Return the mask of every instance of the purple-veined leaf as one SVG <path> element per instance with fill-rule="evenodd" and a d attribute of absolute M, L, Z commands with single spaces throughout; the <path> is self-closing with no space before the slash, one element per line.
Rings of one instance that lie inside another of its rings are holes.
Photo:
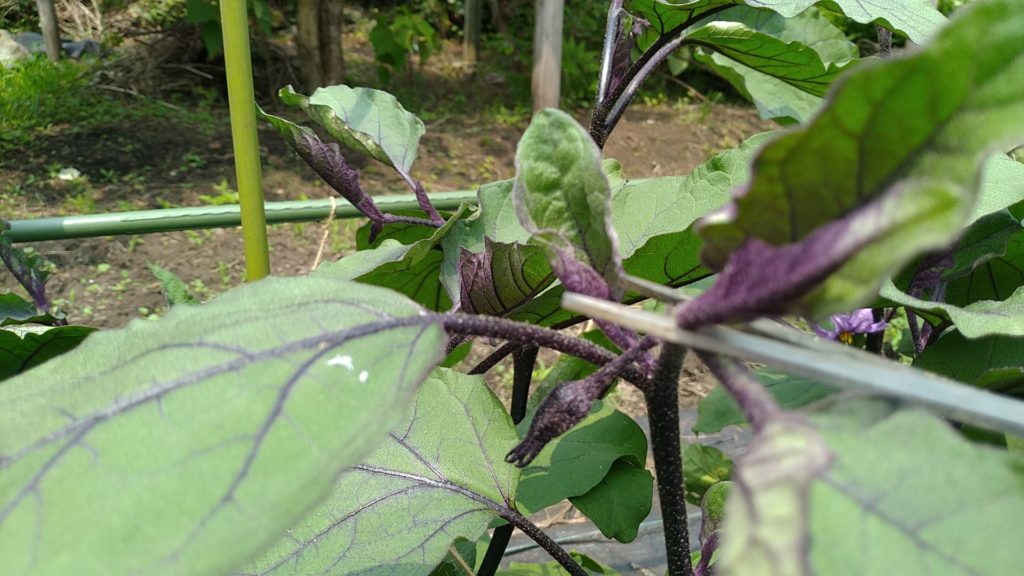
<path fill-rule="evenodd" d="M 459 261 L 460 275 L 460 300 L 463 310 L 473 313 L 501 316 L 535 297 L 553 282 L 554 276 L 542 250 L 535 245 L 511 244 L 494 242 L 485 237 L 485 251 L 477 253 L 462 249 Z"/>
<path fill-rule="evenodd" d="M 277 129 L 291 147 L 328 185 L 365 215 L 372 220 L 378 229 L 382 226 L 384 217 L 370 197 L 363 192 L 358 180 L 358 172 L 348 164 L 336 143 L 324 143 L 311 129 L 298 125 L 280 117 L 268 114 L 257 105 L 257 114 L 260 118 L 269 122 Z"/>
<path fill-rule="evenodd" d="M 918 253 L 948 244 L 970 217 L 977 195 L 979 173 L 990 150 L 1024 138 L 1024 97 L 1010 86 L 1024 79 L 1024 15 L 1017 0 L 978 3 L 937 36 L 928 47 L 912 56 L 858 69 L 839 82 L 828 106 L 806 127 L 774 140 L 756 157 L 750 186 L 737 192 L 733 205 L 704 221 L 705 261 L 714 268 L 726 268 L 721 282 L 687 316 L 686 322 L 718 321 L 791 311 L 817 316 L 857 308 L 874 294 L 881 280 Z M 920 114 L 921 101 L 929 101 L 928 114 Z M 749 298 L 735 290 L 752 290 Z"/>
<path fill-rule="evenodd" d="M 307 97 L 294 91 L 290 85 L 280 91 L 279 98 L 287 105 L 300 107 L 315 121 L 321 125 L 335 138 L 347 146 L 396 169 L 411 184 L 410 170 L 416 159 L 419 141 L 425 131 L 424 124 L 419 118 L 405 110 L 393 95 L 382 91 L 361 87 L 354 88 L 342 85 L 317 88 L 311 96 Z"/>
<path fill-rule="evenodd" d="M 125 329 L 94 333 L 80 347 L 0 385 L 0 574 L 225 574 L 253 558 L 330 491 L 337 473 L 367 456 L 397 423 L 420 382 L 441 357 L 446 338 L 436 317 L 394 291 L 331 279 L 266 279 L 231 291 L 203 305 L 174 307 L 160 322 L 135 322 Z"/>
<path fill-rule="evenodd" d="M 515 498 L 520 471 L 502 460 L 505 453 L 517 440 L 509 414 L 479 376 L 468 376 L 444 369 L 436 369 L 421 386 L 420 392 L 400 423 L 370 456 L 341 475 L 329 497 L 299 523 L 280 533 L 281 541 L 263 557 L 241 572 L 248 575 L 294 574 L 419 576 L 428 573 L 447 555 L 449 546 L 459 537 L 475 541 Z"/>

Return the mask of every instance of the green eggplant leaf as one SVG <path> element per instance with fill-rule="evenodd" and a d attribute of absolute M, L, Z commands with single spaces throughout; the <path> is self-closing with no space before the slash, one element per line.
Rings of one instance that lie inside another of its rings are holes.
<path fill-rule="evenodd" d="M 95 329 L 90 327 L 78 326 L 64 326 L 52 327 L 21 325 L 0 328 L 0 382 L 44 363 L 73 349 L 82 343 Z"/>
<path fill-rule="evenodd" d="M 621 459 L 614 462 L 607 475 L 595 486 L 583 495 L 570 498 L 570 502 L 597 526 L 605 537 L 625 543 L 631 542 L 636 539 L 640 525 L 650 514 L 653 496 L 653 476 L 642 464 L 638 465 L 626 459 Z"/>
<path fill-rule="evenodd" d="M 879 294 L 884 299 L 926 314 L 951 321 L 960 333 L 967 338 L 979 338 L 987 336 L 1024 336 L 1024 285 L 1018 288 L 1004 300 L 1000 301 L 985 300 L 972 303 L 964 307 L 938 302 L 929 301 L 913 297 L 899 290 L 892 282 L 888 281 L 883 286 Z"/>
<path fill-rule="evenodd" d="M 1018 58 L 1024 45 L 1024 13 L 1010 0 L 975 3 L 918 53 L 872 66 L 861 66 L 838 82 L 828 105 L 807 126 L 771 141 L 755 159 L 750 183 L 725 210 L 703 220 L 704 262 L 721 270 L 735 250 L 738 255 L 730 269 L 746 271 L 744 278 L 724 273 L 716 287 L 751 304 L 728 315 L 722 293 L 707 297 L 701 305 L 718 309 L 718 318 L 704 317 L 704 311 L 690 310 L 687 322 L 735 319 L 751 314 L 795 312 L 815 317 L 856 308 L 877 293 L 880 281 L 919 253 L 947 245 L 969 220 L 978 194 L 980 172 L 990 152 L 1024 139 L 1024 97 L 1009 87 L 1024 83 L 1024 59 Z M 919 114 L 921 101 L 930 100 L 930 115 Z"/>
<path fill-rule="evenodd" d="M 125 329 L 97 332 L 75 349 L 0 385 L 0 574 L 226 574 L 254 558 L 328 494 L 338 473 L 366 457 L 401 419 L 419 384 L 440 359 L 447 339 L 436 317 L 394 291 L 332 279 L 270 278 L 238 288 L 203 305 L 175 307 L 159 322 L 136 320 Z"/>
<path fill-rule="evenodd" d="M 417 576 L 429 573 L 448 553 L 449 547 L 458 538 L 476 541 L 515 497 L 520 470 L 503 459 L 518 440 L 508 413 L 479 376 L 468 376 L 440 367 L 429 375 L 402 421 L 369 457 L 341 474 L 328 498 L 296 525 L 280 532 L 280 543 L 243 572 L 250 575 L 308 574 Z"/>
<path fill-rule="evenodd" d="M 568 432 L 548 444 L 529 465 L 523 468 L 516 504 L 519 510 L 526 514 L 535 512 L 568 498 L 583 495 L 599 484 L 608 474 L 616 460 L 625 459 L 636 466 L 643 466 L 646 461 L 647 441 L 642 429 L 629 417 L 601 401 L 595 401 L 590 414 Z M 518 425 L 521 436 L 526 434 L 532 419 L 532 413 Z"/>
<path fill-rule="evenodd" d="M 730 480 L 733 467 L 733 463 L 731 459 L 715 447 L 692 443 L 683 448 L 683 465 L 685 485 L 685 496 L 688 502 L 695 505 L 700 505 L 706 493 L 711 486 Z"/>
<path fill-rule="evenodd" d="M 916 410 L 895 412 L 882 402 L 845 402 L 813 418 L 832 455 L 831 466 L 818 471 L 805 491 L 806 473 L 782 465 L 805 453 L 806 446 L 786 443 L 782 435 L 769 440 L 777 449 L 769 477 L 755 477 L 760 462 L 746 457 L 737 462 L 737 489 L 730 493 L 724 530 L 727 535 L 719 569 L 724 576 L 755 573 L 767 576 L 810 574 L 873 576 L 904 574 L 1011 576 L 1018 573 L 1024 559 L 1024 548 L 1019 546 L 1019 520 L 1024 511 L 1024 459 L 1019 455 L 969 442 L 940 419 Z M 751 500 L 758 503 L 756 518 L 745 514 Z M 787 497 L 799 492 L 800 498 Z"/>
<path fill-rule="evenodd" d="M 516 152 L 516 174 L 512 196 L 520 222 L 535 238 L 552 236 L 562 239 L 570 245 L 576 259 L 590 266 L 611 286 L 616 286 L 622 273 L 622 266 L 612 225 L 611 190 L 608 178 L 602 167 L 601 153 L 586 130 L 565 112 L 546 108 L 536 114 L 520 141 Z"/>
<path fill-rule="evenodd" d="M 787 409 L 795 409 L 809 405 L 837 392 L 837 388 L 809 379 L 795 377 L 765 369 L 760 369 L 755 374 L 780 407 Z M 746 425 L 746 420 L 732 396 L 723 387 L 717 386 L 698 404 L 698 418 L 691 431 L 700 434 L 714 434 L 731 425 Z"/>
<path fill-rule="evenodd" d="M 298 93 L 289 85 L 279 92 L 280 100 L 287 105 L 299 107 L 312 119 L 322 126 L 336 139 L 351 148 L 394 168 L 407 179 L 417 156 L 419 141 L 425 131 L 424 123 L 417 117 L 404 109 L 394 96 L 386 92 L 362 87 L 354 88 L 344 85 L 317 88 L 309 98 Z"/>

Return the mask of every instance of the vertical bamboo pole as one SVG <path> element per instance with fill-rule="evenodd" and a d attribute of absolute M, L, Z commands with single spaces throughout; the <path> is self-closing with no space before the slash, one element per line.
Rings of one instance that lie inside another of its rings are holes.
<path fill-rule="evenodd" d="M 532 76 L 533 111 L 548 107 L 558 107 L 560 94 L 564 0 L 536 0 L 534 43 L 534 56 Z"/>
<path fill-rule="evenodd" d="M 220 5 L 233 146 L 243 234 L 247 281 L 254 281 L 269 275 L 269 260 L 266 223 L 261 182 L 261 173 L 248 27 L 247 0 L 221 0 Z"/>

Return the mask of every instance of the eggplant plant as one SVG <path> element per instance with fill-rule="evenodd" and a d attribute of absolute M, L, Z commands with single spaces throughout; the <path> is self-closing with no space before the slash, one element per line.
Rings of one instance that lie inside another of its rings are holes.
<path fill-rule="evenodd" d="M 612 574 L 598 561 L 567 551 L 529 519 L 532 514 L 567 499 L 611 540 L 632 541 L 659 493 L 669 575 L 1020 574 L 1024 510 L 1024 257 L 1024 167 L 1004 153 L 1024 143 L 1024 0 L 978 0 L 948 24 L 924 1 L 828 1 L 856 21 L 875 23 L 924 45 L 886 60 L 859 61 L 851 44 L 806 0 L 613 0 L 610 6 L 598 95 L 589 128 L 559 110 L 538 111 L 518 145 L 514 179 L 481 185 L 477 204 L 441 214 L 412 173 L 424 124 L 387 93 L 335 85 L 304 96 L 286 87 L 279 95 L 333 137 L 259 110 L 313 170 L 368 218 L 355 252 L 304 277 L 261 279 L 201 305 L 175 307 L 161 320 L 93 334 L 78 348 L 0 384 L 0 574 L 494 574 L 514 528 L 551 553 L 552 566 L 512 566 L 506 573 Z M 762 113 L 799 125 L 750 139 L 709 159 L 688 175 L 635 181 L 600 151 L 643 80 L 673 52 L 687 45 L 755 101 Z M 681 366 L 688 349 L 698 354 L 722 384 L 702 402 L 695 431 L 706 434 L 737 423 L 753 429 L 753 444 L 734 462 L 710 448 L 681 445 L 677 400 Z M 416 213 L 384 214 L 346 157 L 354 150 L 394 169 L 421 201 Z M 648 407 L 654 475 L 646 467 L 648 445 L 641 427 L 602 399 L 615 385 L 637 387 Z M 514 390 L 508 408 L 484 385 L 481 375 L 510 356 Z M 504 342 L 468 372 L 450 368 L 474 340 Z M 562 353 L 543 382 L 530 382 L 540 347 Z M 688 534 L 686 501 L 701 504 L 701 534 Z M 565 330 L 589 320 L 597 327 L 578 336 Z"/>

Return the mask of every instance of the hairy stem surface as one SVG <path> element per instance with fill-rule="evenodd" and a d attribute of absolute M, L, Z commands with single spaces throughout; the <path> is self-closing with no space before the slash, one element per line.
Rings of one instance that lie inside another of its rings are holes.
<path fill-rule="evenodd" d="M 652 449 L 655 465 L 659 498 L 661 503 L 669 576 L 693 576 L 683 485 L 683 476 L 679 427 L 678 392 L 678 380 L 686 349 L 676 344 L 664 344 L 651 385 L 643 391 L 650 422 Z"/>

